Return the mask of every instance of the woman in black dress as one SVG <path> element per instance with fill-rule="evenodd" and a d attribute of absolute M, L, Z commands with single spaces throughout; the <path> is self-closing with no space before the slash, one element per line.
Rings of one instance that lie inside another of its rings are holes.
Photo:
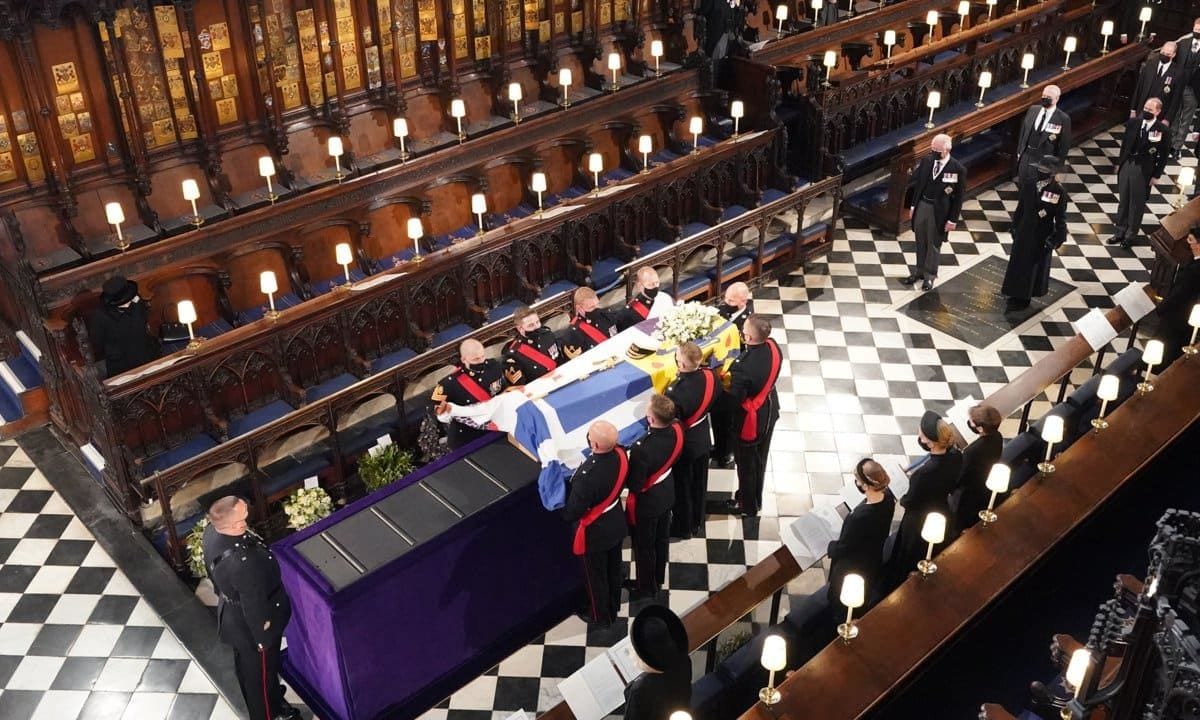
<path fill-rule="evenodd" d="M 895 510 L 896 500 L 889 488 L 890 478 L 880 464 L 868 458 L 859 462 L 854 471 L 854 482 L 859 491 L 865 495 L 864 501 L 857 505 L 845 520 L 838 539 L 830 543 L 827 550 L 831 563 L 828 584 L 828 600 L 831 607 L 836 607 L 840 600 L 842 581 L 846 574 L 855 573 L 864 577 L 868 601 L 862 613 L 883 595 L 883 547 L 889 533 Z"/>
<path fill-rule="evenodd" d="M 963 462 L 956 495 L 954 522 L 952 524 L 955 534 L 960 533 L 980 522 L 979 512 L 987 507 L 991 494 L 986 485 L 986 480 L 993 466 L 1000 460 L 1004 442 L 999 430 L 1002 419 L 998 410 L 990 405 L 976 405 L 969 410 L 968 424 L 971 430 L 980 436 L 962 452 Z"/>
<path fill-rule="evenodd" d="M 691 665 L 688 654 L 687 633 L 680 619 L 669 608 L 659 605 L 650 605 L 636 615 L 630 629 L 631 643 L 642 665 L 643 673 L 632 681 L 625 689 L 626 706 L 624 720 L 669 720 L 671 713 L 678 711 L 690 711 L 691 687 Z"/>

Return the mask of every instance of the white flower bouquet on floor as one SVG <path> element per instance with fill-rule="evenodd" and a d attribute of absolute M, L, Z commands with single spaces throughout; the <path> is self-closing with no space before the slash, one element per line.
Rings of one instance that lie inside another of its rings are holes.
<path fill-rule="evenodd" d="M 328 516 L 332 511 L 332 501 L 324 489 L 317 487 L 298 490 L 286 499 L 283 504 L 283 508 L 288 518 L 288 527 L 298 530 L 306 527 Z"/>
<path fill-rule="evenodd" d="M 664 347 L 676 347 L 684 342 L 694 341 L 707 335 L 721 325 L 723 320 L 716 308 L 695 302 L 687 302 L 668 310 L 660 317 L 656 332 L 657 337 L 662 341 Z"/>

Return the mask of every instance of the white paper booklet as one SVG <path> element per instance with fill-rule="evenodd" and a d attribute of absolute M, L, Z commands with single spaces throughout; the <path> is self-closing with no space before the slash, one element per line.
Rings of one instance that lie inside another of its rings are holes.
<path fill-rule="evenodd" d="M 781 539 L 796 560 L 802 571 L 817 565 L 826 552 L 828 543 L 832 538 L 828 526 L 821 520 L 808 513 L 781 528 Z"/>
<path fill-rule="evenodd" d="M 620 642 L 608 649 L 607 653 L 627 685 L 643 672 L 639 664 L 638 659 L 632 645 L 631 638 L 627 635 Z"/>
<path fill-rule="evenodd" d="M 1130 317 L 1132 321 L 1136 322 L 1155 309 L 1155 304 L 1145 292 L 1143 283 L 1133 283 L 1114 294 L 1114 300 Z"/>
<path fill-rule="evenodd" d="M 582 668 L 558 684 L 558 688 L 571 710 L 576 720 L 601 720 L 620 706 L 624 701 L 624 683 L 608 654 L 602 654 L 590 661 Z"/>
<path fill-rule="evenodd" d="M 1093 351 L 1097 351 L 1104 347 L 1117 336 L 1116 330 L 1112 327 L 1104 313 L 1098 308 L 1094 308 L 1074 323 L 1075 330 L 1084 337 Z"/>

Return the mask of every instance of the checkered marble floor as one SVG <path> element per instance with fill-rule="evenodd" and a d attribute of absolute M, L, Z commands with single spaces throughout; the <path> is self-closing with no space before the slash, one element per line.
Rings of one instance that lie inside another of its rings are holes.
<path fill-rule="evenodd" d="M 1073 150 L 1063 182 L 1071 198 L 1070 239 L 1054 262 L 1053 275 L 1077 289 L 987 350 L 967 346 L 894 311 L 918 294 L 899 284 L 915 251 L 911 231 L 893 239 L 849 218 L 837 232 L 832 252 L 776 283 L 755 291 L 756 311 L 770 318 L 787 359 L 778 384 L 782 409 L 773 444 L 761 517 L 743 520 L 713 513 L 706 524 L 705 537 L 671 544 L 667 599 L 681 614 L 778 548 L 780 524 L 817 506 L 836 504 L 848 470 L 866 454 L 919 454 L 913 434 L 924 409 L 945 410 L 956 398 L 988 396 L 1074 334 L 1070 323 L 1092 307 L 1111 307 L 1111 295 L 1131 282 L 1147 282 L 1153 253 L 1144 243 L 1127 252 L 1105 246 L 1117 202 L 1113 167 L 1120 139 L 1106 134 Z M 126 718 L 133 720 L 237 717 L 194 658 L 206 656 L 198 640 L 184 648 L 128 578 L 135 570 L 117 567 L 54 487 L 64 476 L 35 468 L 24 448 L 0 442 L 0 719 Z M 574 616 L 527 645 L 422 716 L 422 720 L 499 720 L 519 709 L 541 712 L 559 701 L 556 684 L 624 635 L 624 620 L 608 632 L 590 634 Z M 1010 182 L 965 203 L 963 223 L 943 250 L 942 281 L 991 254 L 1006 257 L 1012 241 L 1006 229 L 1018 194 Z M 713 470 L 710 476 L 711 501 L 727 498 L 737 484 L 733 471 Z M 798 577 L 787 589 L 792 595 L 810 592 L 825 582 L 819 566 Z M 1170 210 L 1170 198 L 1154 190 L 1146 218 L 1147 230 Z M 1045 396 L 1035 403 L 1033 418 L 1050 406 Z M 214 628 L 195 634 L 216 644 Z M 754 613 L 755 622 L 766 622 L 766 607 Z M 1080 382 L 1090 375 L 1087 364 L 1075 374 Z M 1004 429 L 1011 436 L 1017 418 L 1009 418 Z M 741 624 L 725 635 L 748 630 Z"/>

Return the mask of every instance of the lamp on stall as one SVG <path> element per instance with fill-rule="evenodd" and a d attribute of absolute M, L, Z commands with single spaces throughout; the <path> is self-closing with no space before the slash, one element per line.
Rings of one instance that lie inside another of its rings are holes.
<path fill-rule="evenodd" d="M 186 179 L 182 181 L 181 188 L 184 199 L 190 202 L 192 209 L 192 216 L 189 220 L 193 226 L 198 227 L 204 223 L 203 217 L 199 214 L 196 202 L 200 196 L 198 183 L 193 179 Z"/>
<path fill-rule="evenodd" d="M 1175 210 L 1181 209 L 1186 202 L 1187 189 L 1194 185 L 1196 177 L 1196 168 L 1193 166 L 1182 166 L 1177 179 L 1177 184 L 1179 192 L 1174 203 Z"/>
<path fill-rule="evenodd" d="M 926 19 L 926 23 L 929 27 L 929 31 L 928 35 L 930 44 L 934 43 L 934 37 L 936 25 L 938 18 L 938 11 L 932 10 L 927 13 Z"/>
<path fill-rule="evenodd" d="M 1067 36 L 1064 41 L 1064 50 L 1066 54 L 1064 64 L 1061 69 L 1065 71 L 1070 69 L 1069 61 L 1071 54 L 1077 49 L 1077 38 L 1074 36 Z"/>
<path fill-rule="evenodd" d="M 1151 18 L 1152 10 L 1150 6 L 1146 6 L 1140 9 L 1139 18 L 1138 18 L 1141 24 L 1137 41 L 1142 41 L 1145 35 L 1146 27 Z"/>
<path fill-rule="evenodd" d="M 689 131 L 693 136 L 694 140 L 693 145 L 693 154 L 698 153 L 699 149 L 699 137 L 703 130 L 703 118 L 699 116 L 694 116 L 690 118 L 689 125 Z"/>
<path fill-rule="evenodd" d="M 273 191 L 271 179 L 276 174 L 276 169 L 272 157 L 268 156 L 259 157 L 258 163 L 260 176 L 265 180 L 267 187 L 267 198 L 272 205 L 279 197 Z"/>
<path fill-rule="evenodd" d="M 563 96 L 560 102 L 561 106 L 565 109 L 570 107 L 571 103 L 569 99 L 569 89 L 572 83 L 572 73 L 570 68 L 561 68 L 559 71 L 559 83 L 562 89 Z"/>
<path fill-rule="evenodd" d="M 463 126 L 463 119 L 466 115 L 465 102 L 461 99 L 453 99 L 451 102 L 451 116 L 455 118 L 457 129 L 457 135 L 460 145 L 465 141 L 466 137 Z"/>
<path fill-rule="evenodd" d="M 1200 304 L 1197 304 L 1191 309 L 1188 320 L 1188 324 L 1192 327 L 1192 331 L 1189 344 L 1182 348 L 1182 352 L 1189 357 L 1193 356 L 1200 352 L 1200 346 L 1197 345 L 1197 332 L 1200 331 Z"/>
<path fill-rule="evenodd" d="M 1087 648 L 1079 648 L 1072 653 L 1064 678 L 1066 683 L 1072 690 L 1074 700 L 1078 701 L 1082 693 L 1083 685 L 1088 673 L 1092 660 L 1091 654 Z M 1064 706 L 1060 712 L 1060 716 L 1065 720 L 1071 720 L 1073 713 L 1069 707 Z"/>
<path fill-rule="evenodd" d="M 783 32 L 783 24 L 786 20 L 788 16 L 788 6 L 785 4 L 781 4 L 777 6 L 775 14 L 778 23 L 777 30 L 777 37 L 781 39 Z"/>
<path fill-rule="evenodd" d="M 824 81 L 822 84 L 823 87 L 831 87 L 831 83 L 830 81 L 832 69 L 836 66 L 838 61 L 837 52 L 833 50 L 829 50 L 824 53 L 823 63 L 826 69 L 826 76 Z"/>
<path fill-rule="evenodd" d="M 978 517 L 984 527 L 996 521 L 998 517 L 994 510 L 995 502 L 999 493 L 1007 492 L 1012 474 L 1008 465 L 998 462 L 993 465 L 985 481 L 985 487 L 992 492 L 986 509 L 978 511 Z"/>
<path fill-rule="evenodd" d="M 855 0 L 848 0 L 848 4 L 847 11 L 850 16 L 853 17 L 856 15 L 856 11 Z M 835 4 L 837 0 L 834 0 Z"/>
<path fill-rule="evenodd" d="M 744 115 L 744 103 L 740 100 L 735 100 L 731 102 L 730 115 L 734 122 L 734 131 L 733 136 L 736 138 L 739 134 L 739 121 Z"/>
<path fill-rule="evenodd" d="M 270 270 L 260 272 L 260 291 L 267 295 L 269 307 L 265 315 L 266 318 L 273 321 L 277 319 L 279 315 L 274 302 L 274 295 L 278 290 L 277 279 L 274 272 Z"/>
<path fill-rule="evenodd" d="M 607 65 L 613 76 L 611 87 L 611 91 L 616 92 L 619 88 L 619 79 L 618 74 L 621 69 L 621 57 L 619 53 L 613 52 L 608 55 Z"/>
<path fill-rule="evenodd" d="M 178 321 L 186 325 L 188 331 L 189 341 L 187 345 L 187 349 L 195 349 L 199 347 L 203 340 L 202 338 L 197 338 L 194 333 L 193 326 L 198 319 L 195 307 L 191 300 L 182 300 L 177 303 L 177 309 Z"/>
<path fill-rule="evenodd" d="M 513 105 L 513 120 L 514 124 L 520 124 L 520 102 L 523 97 L 523 90 L 521 84 L 513 82 L 509 85 L 508 92 L 508 98 Z"/>
<path fill-rule="evenodd" d="M 543 206 L 542 195 L 547 189 L 547 180 L 546 175 L 542 172 L 534 172 L 531 177 L 531 189 L 536 193 L 537 199 L 537 213 L 540 218 L 543 212 Z"/>
<path fill-rule="evenodd" d="M 655 77 L 661 77 L 660 60 L 663 54 L 663 42 L 660 40 L 654 40 L 651 42 L 650 53 L 654 60 Z"/>
<path fill-rule="evenodd" d="M 823 0 L 810 0 L 810 5 L 814 12 L 814 25 L 817 25 L 819 22 L 819 15 L 821 10 L 823 6 Z M 836 0 L 831 1 L 836 2 Z"/>
<path fill-rule="evenodd" d="M 988 8 L 987 21 L 991 21 L 994 7 L 997 4 L 997 0 L 986 0 L 986 4 Z"/>
<path fill-rule="evenodd" d="M 782 636 L 772 633 L 765 638 L 760 661 L 762 666 L 768 670 L 769 674 L 767 687 L 761 689 L 759 693 L 759 700 L 767 705 L 777 704 L 781 699 L 781 695 L 774 685 L 775 673 L 782 671 L 786 668 L 787 658 L 786 642 Z"/>
<path fill-rule="evenodd" d="M 1109 38 L 1114 32 L 1114 23 L 1110 20 L 1106 20 L 1102 23 L 1101 34 L 1104 38 L 1102 46 L 1102 55 L 1108 53 L 1107 45 Z"/>
<path fill-rule="evenodd" d="M 992 73 L 989 71 L 982 71 L 977 82 L 980 89 L 979 101 L 974 105 L 978 108 L 984 107 L 984 97 L 987 89 L 991 87 L 992 81 Z"/>
<path fill-rule="evenodd" d="M 595 186 L 593 192 L 594 195 L 598 194 L 600 183 L 600 173 L 604 170 L 603 155 L 598 152 L 594 152 L 589 155 L 588 165 L 589 171 L 593 173 Z"/>
<path fill-rule="evenodd" d="M 331 136 L 328 140 L 328 154 L 335 159 L 335 179 L 340 182 L 344 177 L 340 164 L 340 157 L 344 154 L 344 149 L 342 139 L 337 136 Z"/>
<path fill-rule="evenodd" d="M 478 227 L 477 236 L 483 236 L 485 231 L 484 224 L 484 215 L 487 211 L 487 199 L 485 194 L 481 193 L 476 193 L 471 196 L 471 205 L 472 213 L 476 215 Z"/>
<path fill-rule="evenodd" d="M 892 50 L 896 43 L 896 32 L 893 30 L 887 30 L 884 32 L 883 43 L 886 48 L 886 60 L 889 65 L 890 63 L 892 54 Z"/>
<path fill-rule="evenodd" d="M 935 90 L 929 92 L 927 99 L 926 105 L 929 109 L 929 117 L 925 127 L 928 129 L 934 128 L 933 117 L 936 110 L 940 105 L 940 92 Z"/>
<path fill-rule="evenodd" d="M 693 720 L 691 714 L 685 711 L 673 711 L 669 717 L 669 720 Z"/>
<path fill-rule="evenodd" d="M 1021 67 L 1024 72 L 1022 81 L 1020 87 L 1024 89 L 1029 87 L 1028 78 L 1030 70 L 1033 69 L 1035 62 L 1035 56 L 1031 53 L 1026 53 L 1022 56 Z"/>
<path fill-rule="evenodd" d="M 640 135 L 638 142 L 638 150 L 643 156 L 643 161 L 644 165 L 642 173 L 648 173 L 649 167 L 649 154 L 653 148 L 652 144 L 653 140 L 652 136 L 648 135 Z"/>
<path fill-rule="evenodd" d="M 1052 453 L 1054 445 L 1062 441 L 1064 436 L 1064 421 L 1062 417 L 1057 415 L 1048 415 L 1044 417 L 1041 437 L 1046 443 L 1046 452 L 1044 460 L 1037 465 L 1038 471 L 1043 475 L 1048 475 L 1054 473 L 1056 469 L 1051 462 Z"/>
<path fill-rule="evenodd" d="M 414 256 L 411 262 L 420 262 L 424 260 L 424 256 L 421 254 L 420 241 L 424 235 L 423 223 L 419 217 L 412 217 L 407 220 L 407 235 L 413 243 L 413 248 Z"/>
<path fill-rule="evenodd" d="M 1164 346 L 1161 340 L 1156 339 L 1152 339 L 1147 341 L 1143 351 L 1142 360 L 1147 366 L 1145 378 L 1137 386 L 1138 391 L 1143 395 L 1150 393 L 1155 389 L 1152 381 L 1154 367 L 1162 363 L 1164 350 Z"/>
<path fill-rule="evenodd" d="M 1107 428 L 1109 424 L 1105 418 L 1107 410 L 1108 403 L 1118 398 L 1120 381 L 1117 375 L 1107 374 L 1102 377 L 1097 392 L 1097 396 L 1102 401 L 1098 417 L 1091 420 L 1091 425 L 1096 433 Z"/>
<path fill-rule="evenodd" d="M 837 632 L 842 641 L 847 644 L 859 635 L 859 630 L 853 619 L 853 611 L 865 604 L 865 580 L 860 574 L 850 573 L 843 577 L 839 598 L 841 603 L 847 608 L 846 621 L 837 627 Z"/>
<path fill-rule="evenodd" d="M 921 531 L 921 538 L 928 543 L 926 557 L 918 562 L 917 569 L 924 578 L 937 572 L 937 565 L 932 559 L 933 550 L 935 545 L 944 541 L 946 528 L 946 516 L 937 512 L 932 512 L 926 515 Z"/>
<path fill-rule="evenodd" d="M 346 281 L 346 285 L 337 287 L 343 289 L 348 289 L 351 282 L 351 276 L 350 265 L 353 261 L 353 254 L 349 243 L 340 243 L 335 246 L 335 260 L 343 269 Z"/>
<path fill-rule="evenodd" d="M 402 163 L 408 159 L 408 152 L 406 146 L 406 139 L 409 134 L 408 124 L 405 118 L 395 118 L 393 122 L 393 134 L 398 139 L 400 152 L 400 158 Z"/>
<path fill-rule="evenodd" d="M 116 237 L 114 244 L 120 251 L 125 251 L 130 247 L 130 243 L 124 238 L 121 225 L 125 220 L 123 209 L 119 202 L 110 202 L 105 205 L 105 212 L 107 223 L 113 226 Z"/>
<path fill-rule="evenodd" d="M 970 11 L 970 4 L 969 0 L 960 0 L 957 10 L 960 17 L 960 32 L 967 29 L 967 22 Z"/>

